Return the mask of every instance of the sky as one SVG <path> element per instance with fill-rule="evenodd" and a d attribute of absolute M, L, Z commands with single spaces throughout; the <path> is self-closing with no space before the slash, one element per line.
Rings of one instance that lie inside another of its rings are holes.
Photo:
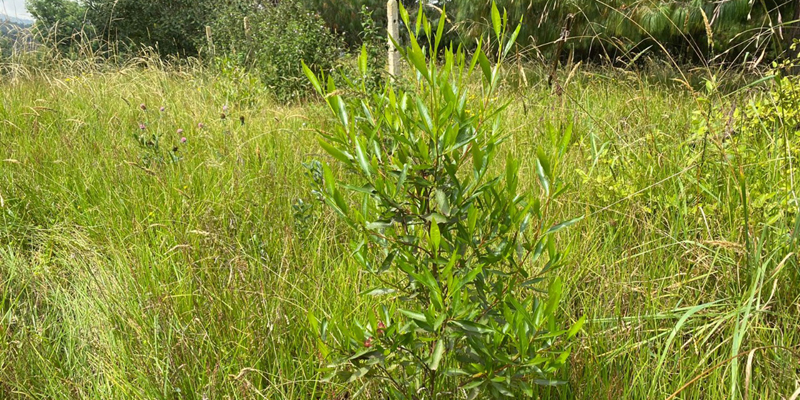
<path fill-rule="evenodd" d="M 15 17 L 27 19 L 32 19 L 31 15 L 27 11 L 25 7 L 25 0 L 0 0 L 0 14 L 4 14 Z"/>

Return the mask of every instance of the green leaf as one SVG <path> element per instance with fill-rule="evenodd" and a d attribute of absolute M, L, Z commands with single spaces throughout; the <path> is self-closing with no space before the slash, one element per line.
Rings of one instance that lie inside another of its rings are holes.
<path fill-rule="evenodd" d="M 432 223 L 443 223 L 447 222 L 447 218 L 443 215 L 439 213 L 434 212 L 421 217 L 425 220 Z"/>
<path fill-rule="evenodd" d="M 435 135 L 433 123 L 428 109 L 422 101 L 420 97 L 416 97 L 416 103 L 417 109 L 424 122 L 427 133 L 433 136 Z"/>
<path fill-rule="evenodd" d="M 491 383 L 492 387 L 504 396 L 513 398 L 514 394 L 510 391 L 507 384 L 506 384 L 504 378 L 503 380 L 499 382 L 493 381 Z"/>
<path fill-rule="evenodd" d="M 329 97 L 328 102 L 344 128 L 346 132 L 349 132 L 349 122 L 348 115 L 345 104 L 339 95 Z"/>
<path fill-rule="evenodd" d="M 443 355 L 445 350 L 444 340 L 440 339 L 437 343 L 435 347 L 431 357 L 431 361 L 428 366 L 430 370 L 436 371 L 440 364 Z"/>
<path fill-rule="evenodd" d="M 446 11 L 446 6 L 443 6 L 441 16 L 440 14 L 439 22 L 436 33 L 435 40 L 434 54 L 437 54 L 443 35 L 445 21 L 447 20 Z"/>
<path fill-rule="evenodd" d="M 545 310 L 544 311 L 546 317 L 554 315 L 555 310 L 559 303 L 561 298 L 563 287 L 563 283 L 562 278 L 558 277 L 553 280 L 550 286 L 548 292 L 548 298 Z"/>
<path fill-rule="evenodd" d="M 477 53 L 477 55 L 479 64 L 483 73 L 487 83 L 491 83 L 493 80 L 493 74 L 491 66 L 489 60 L 482 50 Z"/>
<path fill-rule="evenodd" d="M 410 28 L 409 17 L 409 15 L 407 11 L 403 5 L 402 1 L 398 1 L 397 3 L 399 8 L 399 13 L 401 17 L 402 20 L 407 28 Z"/>
<path fill-rule="evenodd" d="M 370 170 L 371 169 L 369 161 L 367 160 L 366 153 L 361 142 L 360 138 L 356 137 L 354 141 L 356 146 L 356 155 L 358 163 L 362 170 L 368 178 L 372 176 Z"/>
<path fill-rule="evenodd" d="M 454 325 L 461 330 L 468 333 L 481 334 L 487 334 L 494 333 L 494 330 L 489 327 L 489 326 L 471 321 L 465 320 L 456 320 L 449 323 Z"/>
<path fill-rule="evenodd" d="M 417 17 L 415 27 L 415 33 L 414 31 L 415 36 L 418 36 L 421 28 L 422 22 L 422 18 L 424 15 L 423 5 L 424 4 L 420 3 L 419 8 L 417 12 Z M 400 1 L 397 2 L 400 3 Z"/>
<path fill-rule="evenodd" d="M 473 55 L 467 74 L 471 76 L 473 70 L 478 62 L 479 58 L 479 54 L 483 53 L 482 52 L 481 47 L 482 49 L 482 42 L 483 41 L 479 40 L 474 54 Z"/>
<path fill-rule="evenodd" d="M 374 221 L 376 222 L 371 222 L 366 224 L 366 229 L 371 230 L 377 230 L 390 228 L 392 226 L 392 222 L 390 221 Z"/>
<path fill-rule="evenodd" d="M 582 328 L 585 323 L 586 319 L 586 315 L 584 315 L 568 330 L 567 335 L 567 339 L 570 339 L 574 337 Z"/>
<path fill-rule="evenodd" d="M 361 292 L 360 295 L 377 296 L 382 296 L 384 295 L 396 293 L 397 291 L 396 289 L 388 288 L 373 288 L 375 289 L 371 289 Z"/>
<path fill-rule="evenodd" d="M 483 270 L 482 266 L 478 264 L 478 266 L 471 270 L 464 278 L 460 280 L 452 290 L 453 293 L 457 293 L 464 285 L 468 284 L 478 276 Z"/>
<path fill-rule="evenodd" d="M 331 170 L 327 163 L 323 163 L 323 178 L 325 187 L 327 194 L 332 195 L 334 194 L 336 186 L 336 182 L 334 178 Z"/>
<path fill-rule="evenodd" d="M 433 250 L 434 254 L 438 253 L 439 249 L 441 236 L 440 235 L 440 231 L 438 225 L 438 223 L 432 222 L 430 229 L 430 237 Z"/>
<path fill-rule="evenodd" d="M 317 77 L 303 61 L 301 61 L 302 67 L 305 74 L 309 80 L 312 84 L 312 85 L 319 94 L 324 95 L 321 85 Z"/>
<path fill-rule="evenodd" d="M 318 138 L 318 141 L 321 147 L 329 154 L 333 157 L 340 161 L 344 162 L 345 164 L 350 165 L 353 157 L 349 153 L 340 150 L 321 138 Z"/>
<path fill-rule="evenodd" d="M 520 23 L 515 30 L 510 38 L 506 44 L 503 54 L 504 58 L 507 55 L 512 48 L 515 43 L 518 36 L 520 32 L 522 24 L 522 19 L 521 17 L 520 22 Z"/>
<path fill-rule="evenodd" d="M 438 210 L 442 212 L 446 216 L 450 216 L 451 211 L 450 204 L 448 200 L 447 195 L 444 190 L 437 188 L 435 192 L 435 199 Z"/>
<path fill-rule="evenodd" d="M 668 337 L 666 342 L 663 346 L 663 350 L 661 354 L 653 375 L 654 377 L 658 377 L 668 354 L 670 354 L 669 350 L 673 341 L 685 323 L 696 313 L 704 309 L 717 304 L 720 300 L 712 302 L 697 305 L 688 309 L 681 317 L 673 328 Z"/>
<path fill-rule="evenodd" d="M 427 65 L 425 56 L 416 40 L 412 35 L 411 40 L 411 48 L 408 52 L 409 58 L 412 64 L 421 74 L 426 80 L 430 81 L 431 77 Z"/>
<path fill-rule="evenodd" d="M 536 163 L 536 168 L 539 181 L 545 193 L 545 197 L 550 195 L 550 183 L 548 179 L 543 166 L 539 158 L 537 156 Z"/>
<path fill-rule="evenodd" d="M 573 126 L 572 122 L 570 122 L 566 129 L 559 146 L 559 154 L 564 155 L 568 147 L 571 140 L 573 130 Z"/>
<path fill-rule="evenodd" d="M 358 58 L 360 73 L 361 71 L 362 76 L 366 76 L 367 74 L 367 64 L 368 58 L 366 44 L 362 44 L 362 47 L 360 57 Z"/>
<path fill-rule="evenodd" d="M 555 233 L 572 225 L 582 220 L 583 220 L 584 216 L 581 216 L 555 225 L 548 229 L 547 233 L 545 234 L 550 234 Z"/>
<path fill-rule="evenodd" d="M 408 173 L 409 168 L 408 164 L 404 164 L 403 169 L 396 185 L 395 192 L 395 197 L 403 191 L 404 184 L 406 180 Z"/>
<path fill-rule="evenodd" d="M 500 40 L 501 36 L 502 24 L 500 14 L 495 1 L 492 2 L 491 17 L 494 31 L 498 40 Z"/>
<path fill-rule="evenodd" d="M 420 313 L 402 309 L 398 309 L 398 311 L 413 320 L 424 322 L 427 322 L 425 315 Z"/>

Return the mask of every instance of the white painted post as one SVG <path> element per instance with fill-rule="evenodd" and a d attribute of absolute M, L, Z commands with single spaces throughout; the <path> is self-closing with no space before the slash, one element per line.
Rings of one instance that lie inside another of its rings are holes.
<path fill-rule="evenodd" d="M 397 0 L 388 0 L 387 6 L 388 24 L 387 35 L 396 41 L 399 41 L 399 12 Z M 400 55 L 398 50 L 391 39 L 388 39 L 389 52 L 388 53 L 388 71 L 392 80 L 400 77 Z"/>

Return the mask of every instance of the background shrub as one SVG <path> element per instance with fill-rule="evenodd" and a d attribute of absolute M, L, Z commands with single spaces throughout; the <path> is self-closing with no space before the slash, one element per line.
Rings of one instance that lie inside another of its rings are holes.
<path fill-rule="evenodd" d="M 297 2 L 282 2 L 275 4 L 261 4 L 257 2 L 240 2 L 230 5 L 225 12 L 220 12 L 214 24 L 215 40 L 215 51 L 228 54 L 230 58 L 239 64 L 253 69 L 279 100 L 298 99 L 304 97 L 311 87 L 301 70 L 301 61 L 305 61 L 314 71 L 331 70 L 344 51 L 344 41 L 328 29 L 319 15 L 311 12 Z M 249 28 L 245 28 L 245 18 Z"/>

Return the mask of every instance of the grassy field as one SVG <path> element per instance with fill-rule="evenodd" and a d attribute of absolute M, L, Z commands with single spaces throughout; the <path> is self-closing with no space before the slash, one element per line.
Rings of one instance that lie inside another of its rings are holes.
<path fill-rule="evenodd" d="M 359 389 L 359 381 L 348 387 L 320 384 L 322 360 L 307 318 L 309 313 L 345 322 L 371 311 L 370 299 L 357 296 L 371 280 L 350 260 L 347 229 L 324 207 L 314 204 L 302 162 L 326 158 L 316 144 L 314 130 L 330 122 L 320 104 L 290 107 L 274 103 L 244 77 L 140 65 L 116 69 L 84 68 L 84 73 L 16 71 L 0 80 L 0 399 L 200 399 L 255 398 L 278 399 L 343 398 Z M 585 313 L 589 320 L 561 377 L 569 384 L 538 391 L 544 399 L 678 398 L 683 399 L 796 399 L 800 376 L 800 283 L 794 229 L 798 206 L 793 200 L 797 149 L 775 125 L 764 124 L 764 135 L 698 135 L 696 113 L 707 105 L 685 87 L 639 74 L 579 68 L 558 96 L 541 83 L 505 95 L 517 97 L 505 117 L 505 127 L 515 134 L 504 147 L 522 159 L 520 186 L 535 187 L 534 156 L 547 124 L 574 124 L 574 135 L 561 176 L 572 185 L 557 210 L 562 218 L 587 217 L 559 238 L 571 246 L 570 263 L 557 273 L 566 280 L 563 320 L 572 323 Z M 754 88 L 711 100 L 725 111 L 767 94 Z M 158 153 L 134 138 L 143 134 L 162 133 Z M 300 198 L 313 207 L 299 214 L 292 205 Z M 362 397 L 377 398 L 372 387 Z"/>

